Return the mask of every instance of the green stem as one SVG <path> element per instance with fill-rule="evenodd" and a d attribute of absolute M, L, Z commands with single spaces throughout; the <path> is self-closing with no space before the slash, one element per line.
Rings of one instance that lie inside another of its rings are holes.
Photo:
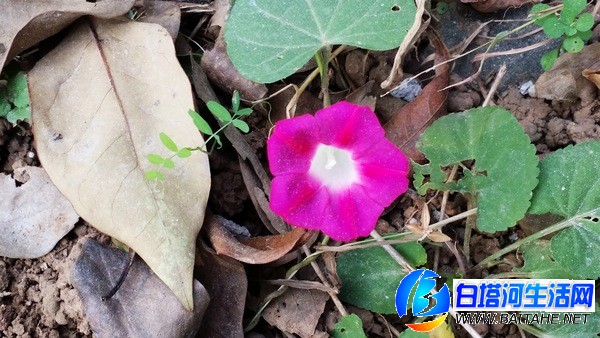
<path fill-rule="evenodd" d="M 323 106 L 327 107 L 331 105 L 329 93 L 329 78 L 328 74 L 329 56 L 331 52 L 330 47 L 327 47 L 320 50 L 316 53 L 315 57 L 317 64 L 321 80 L 321 91 L 323 95 Z"/>
<path fill-rule="evenodd" d="M 551 226 L 533 234 L 510 245 L 504 248 L 489 256 L 478 264 L 475 268 L 491 265 L 491 263 L 504 255 L 512 251 L 517 249 L 521 246 L 542 238 L 548 235 L 553 233 L 567 228 L 571 226 L 575 220 L 584 217 L 588 216 L 589 212 L 585 214 L 576 216 L 555 224 Z"/>

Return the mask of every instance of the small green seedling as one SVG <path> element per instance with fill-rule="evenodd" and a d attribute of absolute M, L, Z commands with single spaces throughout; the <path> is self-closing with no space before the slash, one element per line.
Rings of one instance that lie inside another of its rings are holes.
<path fill-rule="evenodd" d="M 214 132 L 206 120 L 201 117 L 198 113 L 190 109 L 188 112 L 198 130 L 208 137 L 200 147 L 187 147 L 179 148 L 172 138 L 162 132 L 159 135 L 162 144 L 172 153 L 170 156 L 164 157 L 158 154 L 151 153 L 147 155 L 148 162 L 166 169 L 171 169 L 175 167 L 174 158 L 186 158 L 191 156 L 193 151 L 202 151 L 210 154 L 217 144 L 219 148 L 223 145 L 219 134 L 230 125 L 232 125 L 241 131 L 245 133 L 249 132 L 249 127 L 247 123 L 239 118 L 252 114 L 252 108 L 244 108 L 240 109 L 240 98 L 239 93 L 235 91 L 232 98 L 232 107 L 233 115 L 223 106 L 217 102 L 213 101 L 207 102 L 207 106 L 211 113 L 220 121 L 222 125 L 218 130 Z M 164 180 L 164 173 L 159 169 L 150 169 L 145 174 L 147 180 Z M 211 146 L 209 151 L 206 150 L 210 141 L 214 141 Z"/>
<path fill-rule="evenodd" d="M 26 121 L 30 121 L 31 116 L 29 95 L 26 76 L 23 72 L 19 72 L 11 76 L 5 76 L 4 80 L 6 81 L 6 86 L 0 85 L 0 117 L 6 118 L 15 127 L 20 120 Z"/>
<path fill-rule="evenodd" d="M 594 19 L 591 13 L 582 13 L 586 6 L 586 0 L 569 0 L 563 2 L 563 7 L 559 14 L 546 4 L 537 4 L 532 7 L 531 12 L 533 20 L 538 26 L 542 27 L 545 33 L 549 38 L 556 39 L 563 39 L 560 47 L 549 51 L 542 56 L 541 60 L 541 64 L 544 71 L 548 71 L 553 65 L 558 56 L 560 51 L 566 51 L 571 53 L 575 53 L 579 52 L 583 49 L 585 42 L 591 38 L 592 34 L 591 30 L 594 24 Z"/>

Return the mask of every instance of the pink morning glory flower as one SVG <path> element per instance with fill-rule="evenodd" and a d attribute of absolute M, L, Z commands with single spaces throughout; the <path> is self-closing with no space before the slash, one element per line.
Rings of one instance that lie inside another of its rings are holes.
<path fill-rule="evenodd" d="M 346 242 L 369 235 L 385 207 L 408 189 L 408 161 L 401 151 L 385 138 L 383 129 L 371 108 L 342 101 L 316 112 L 314 116 L 308 114 L 277 122 L 273 132 L 266 144 L 270 169 L 274 177 L 271 189 L 270 208 L 291 225 L 311 230 L 320 230 L 333 239 Z"/>

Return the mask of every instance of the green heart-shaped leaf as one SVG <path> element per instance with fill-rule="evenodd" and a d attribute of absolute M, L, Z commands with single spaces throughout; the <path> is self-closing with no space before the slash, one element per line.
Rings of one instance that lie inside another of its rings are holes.
<path fill-rule="evenodd" d="M 534 193 L 528 213 L 539 214 L 551 213 L 566 218 L 563 222 L 565 229 L 556 234 L 552 239 L 550 248 L 553 256 L 563 269 L 574 275 L 574 277 L 583 279 L 600 277 L 600 170 L 598 166 L 600 159 L 600 142 L 591 142 L 572 146 L 559 150 L 545 158 L 540 164 L 539 184 Z"/>
<path fill-rule="evenodd" d="M 414 165 L 415 185 L 420 193 L 424 194 L 427 189 L 448 190 L 466 193 L 477 199 L 478 215 L 477 227 L 482 231 L 489 232 L 502 231 L 513 225 L 524 216 L 537 181 L 538 169 L 538 161 L 535 148 L 519 123 L 508 110 L 498 107 L 487 107 L 473 109 L 460 113 L 448 115 L 438 119 L 425 131 L 419 140 L 417 148 L 425 154 L 430 163 L 426 165 Z M 471 169 L 463 168 L 463 177 L 457 182 L 446 183 L 446 174 L 440 169 L 472 160 L 476 161 Z M 430 182 L 424 183 L 424 175 L 430 175 Z"/>
<path fill-rule="evenodd" d="M 400 45 L 415 20 L 416 7 L 412 0 L 309 0 L 299 1 L 261 0 L 237 0 L 233 6 L 226 26 L 225 37 L 228 55 L 235 66 L 243 76 L 256 82 L 267 83 L 274 82 L 290 75 L 302 67 L 323 46 L 338 44 L 350 45 L 373 50 L 385 50 L 392 49 Z"/>

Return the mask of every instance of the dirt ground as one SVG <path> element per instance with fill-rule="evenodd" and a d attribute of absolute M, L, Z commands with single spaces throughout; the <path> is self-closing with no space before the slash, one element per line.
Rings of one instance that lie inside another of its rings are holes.
<path fill-rule="evenodd" d="M 91 329 L 84 316 L 81 301 L 69 280 L 70 272 L 85 239 L 92 237 L 109 244 L 110 239 L 80 221 L 72 231 L 56 245 L 50 253 L 38 259 L 0 259 L 0 335 L 8 337 L 91 337 Z M 580 102 L 570 103 L 553 102 L 521 95 L 517 87 L 513 86 L 499 96 L 498 104 L 512 111 L 534 143 L 540 156 L 566 145 L 600 138 L 598 123 L 600 119 L 600 105 L 597 99 L 583 108 Z M 211 157 L 214 184 L 211 193 L 210 206 L 218 213 L 239 218 L 248 208 L 248 196 L 235 158 L 226 152 L 215 152 Z M 0 166 L 7 175 L 15 169 L 27 165 L 39 165 L 35 158 L 28 154 L 35 151 L 32 144 L 33 138 L 26 125 L 21 128 L 11 128 L 7 122 L 0 119 Z M 474 263 L 478 262 L 505 245 L 506 241 L 515 241 L 514 232 L 520 238 L 525 237 L 520 228 L 516 227 L 498 235 L 476 234 L 471 242 Z M 396 207 L 387 213 L 379 225 L 379 231 L 385 232 L 403 228 L 408 216 L 419 217 L 413 213 L 423 198 L 409 193 L 402 197 Z M 451 92 L 449 105 L 463 110 L 478 105 L 482 95 L 464 85 Z M 519 337 L 516 327 L 499 325 L 475 327 L 480 333 L 494 336 Z M 449 216 L 462 212 L 466 207 L 465 200 L 455 195 L 449 202 L 447 212 Z M 457 267 L 456 260 L 446 252 L 439 255 L 439 269 L 450 271 Z M 371 324 L 372 333 L 379 331 L 383 334 L 383 324 L 376 322 L 369 311 L 356 311 Z M 256 135 L 247 136 L 260 151 L 264 151 L 264 139 Z M 462 228 L 454 228 L 449 235 L 461 242 Z M 501 266 L 493 271 L 481 271 L 482 275 L 503 271 Z"/>

